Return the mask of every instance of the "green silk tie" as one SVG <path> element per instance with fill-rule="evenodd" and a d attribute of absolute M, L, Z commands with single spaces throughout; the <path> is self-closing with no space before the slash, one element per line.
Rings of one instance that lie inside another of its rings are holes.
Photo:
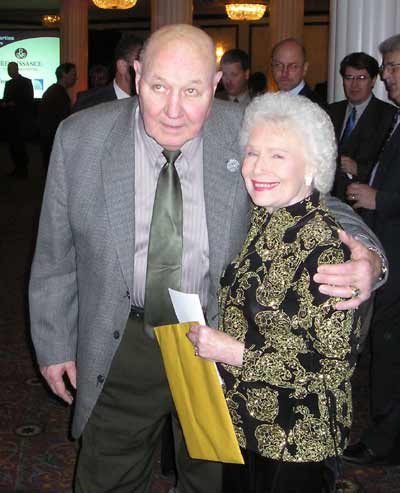
<path fill-rule="evenodd" d="M 183 208 L 181 187 L 179 177 L 174 164 L 182 151 L 169 151 L 164 149 L 163 154 L 167 161 L 160 172 L 155 195 L 149 239 L 144 309 L 145 329 L 149 336 L 154 337 L 153 327 L 177 322 L 173 307 L 169 295 L 168 288 L 180 289 L 181 281 L 183 238 Z"/>

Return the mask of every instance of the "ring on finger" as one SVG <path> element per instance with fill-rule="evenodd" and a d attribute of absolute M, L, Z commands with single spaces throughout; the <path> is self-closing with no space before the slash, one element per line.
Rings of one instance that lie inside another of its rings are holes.
<path fill-rule="evenodd" d="M 351 195 L 351 200 L 355 200 L 356 198 L 354 194 Z"/>
<path fill-rule="evenodd" d="M 359 288 L 353 286 L 349 286 L 351 287 L 351 298 L 356 298 L 360 296 L 361 292 Z"/>

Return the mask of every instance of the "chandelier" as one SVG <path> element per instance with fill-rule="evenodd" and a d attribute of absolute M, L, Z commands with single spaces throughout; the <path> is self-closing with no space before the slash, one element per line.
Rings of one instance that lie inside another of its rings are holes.
<path fill-rule="evenodd" d="M 244 20 L 249 21 L 253 21 L 261 19 L 264 15 L 266 11 L 267 7 L 266 2 L 260 2 L 248 0 L 247 2 L 237 2 L 233 1 L 225 5 L 226 11 L 228 16 L 231 20 L 240 21 Z"/>
<path fill-rule="evenodd" d="M 92 0 L 95 6 L 96 6 L 102 9 L 129 9 L 135 6 L 137 2 L 137 0 Z"/>
<path fill-rule="evenodd" d="M 60 21 L 60 16 L 58 15 L 46 14 L 48 15 L 44 15 L 41 17 L 42 23 L 42 25 L 48 27 L 55 27 L 59 25 Z"/>

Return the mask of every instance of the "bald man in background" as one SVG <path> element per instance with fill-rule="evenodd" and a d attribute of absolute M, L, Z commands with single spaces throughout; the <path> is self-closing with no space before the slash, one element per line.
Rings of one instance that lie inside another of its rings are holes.
<path fill-rule="evenodd" d="M 325 106 L 324 102 L 321 97 L 310 88 L 304 80 L 308 69 L 309 65 L 305 48 L 300 42 L 293 38 L 288 38 L 281 41 L 274 46 L 272 51 L 271 62 L 272 75 L 280 91 L 295 95 L 300 95 L 304 96 L 323 107 Z"/>

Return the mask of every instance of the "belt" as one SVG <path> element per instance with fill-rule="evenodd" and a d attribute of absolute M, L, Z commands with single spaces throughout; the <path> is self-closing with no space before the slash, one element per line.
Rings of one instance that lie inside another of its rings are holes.
<path fill-rule="evenodd" d="M 144 318 L 144 309 L 139 307 L 131 306 L 130 315 L 129 313 L 129 318 L 134 319 L 138 319 L 143 320 Z"/>

